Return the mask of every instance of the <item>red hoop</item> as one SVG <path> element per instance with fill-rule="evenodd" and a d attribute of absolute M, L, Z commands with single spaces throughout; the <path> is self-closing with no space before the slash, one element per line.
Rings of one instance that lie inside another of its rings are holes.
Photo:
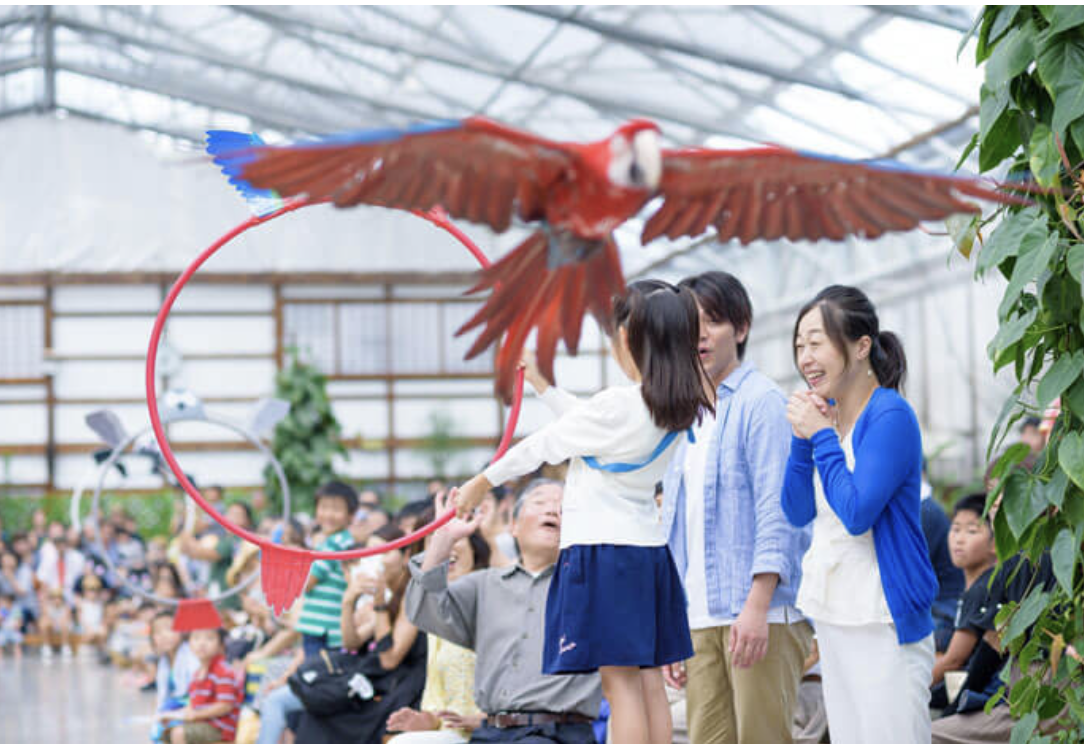
<path fill-rule="evenodd" d="M 295 200 L 266 216 L 254 216 L 229 231 L 201 253 L 185 270 L 171 288 L 156 317 L 150 338 L 145 373 L 146 396 L 151 425 L 163 457 L 185 492 L 216 522 L 233 535 L 261 547 L 261 584 L 267 601 L 276 615 L 289 608 L 303 588 L 313 560 L 350 560 L 401 548 L 419 540 L 443 526 L 455 516 L 455 508 L 451 509 L 429 524 L 402 538 L 373 548 L 363 548 L 340 552 L 313 551 L 279 545 L 228 521 L 207 502 L 183 472 L 169 444 L 159 415 L 156 391 L 156 360 L 160 338 L 172 307 L 183 288 L 201 266 L 222 247 L 249 229 L 310 204 L 307 200 Z M 484 268 L 489 265 L 488 259 L 464 233 L 451 223 L 443 209 L 436 207 L 427 213 L 416 211 L 412 213 L 446 231 L 460 241 Z M 498 460 L 508 449 L 519 417 L 523 393 L 524 373 L 521 369 L 517 375 L 512 406 L 504 432 L 493 461 Z"/>

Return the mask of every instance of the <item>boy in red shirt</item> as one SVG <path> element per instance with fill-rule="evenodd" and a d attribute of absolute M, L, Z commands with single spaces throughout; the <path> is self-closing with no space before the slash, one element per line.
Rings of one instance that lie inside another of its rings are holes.
<path fill-rule="evenodd" d="M 242 697 L 239 680 L 226 662 L 223 654 L 225 634 L 223 629 L 192 630 L 188 640 L 189 646 L 200 663 L 200 669 L 194 676 L 188 688 L 189 704 L 182 709 L 161 713 L 160 718 L 164 721 L 180 721 L 181 725 L 170 728 L 169 735 L 171 744 L 208 744 L 215 742 L 234 740 Z"/>

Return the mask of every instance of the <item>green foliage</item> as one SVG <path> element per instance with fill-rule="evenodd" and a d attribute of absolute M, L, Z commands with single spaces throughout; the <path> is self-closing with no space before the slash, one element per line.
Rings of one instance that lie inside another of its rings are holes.
<path fill-rule="evenodd" d="M 184 510 L 184 497 L 172 490 L 149 494 L 113 494 L 103 493 L 102 500 L 103 517 L 108 516 L 113 507 L 120 506 L 136 520 L 138 531 L 145 538 L 170 535 L 170 524 L 174 509 Z M 71 494 L 27 495 L 3 494 L 0 498 L 0 517 L 8 534 L 30 529 L 33 512 L 40 507 L 45 510 L 47 520 L 69 524 Z M 90 514 L 91 494 L 84 493 L 80 514 L 83 519 Z"/>
<path fill-rule="evenodd" d="M 430 431 L 419 448 L 429 460 L 431 465 L 431 472 L 436 478 L 443 479 L 449 474 L 448 467 L 455 454 L 463 448 L 458 444 L 454 429 L 454 419 L 444 410 L 435 410 L 429 414 Z"/>
<path fill-rule="evenodd" d="M 1050 190 L 1036 196 L 1034 207 L 1008 207 L 975 262 L 979 276 L 995 268 L 1009 281 L 999 311 L 1000 328 L 987 349 L 995 370 L 1011 365 L 1020 384 L 991 431 L 990 451 L 994 451 L 1021 414 L 1038 413 L 1060 397 L 1061 411 L 1046 451 L 1031 473 L 1013 467 L 1023 453 L 1012 447 L 1003 458 L 1002 505 L 994 520 L 995 542 L 1000 559 L 1022 551 L 1032 562 L 1049 552 L 1057 583 L 1047 591 L 1034 585 L 1019 604 L 1011 603 L 998 612 L 999 629 L 1016 667 L 1028 673 L 1008 694 L 1012 712 L 1019 720 L 1011 741 L 1078 741 L 1084 738 L 1084 667 L 1065 648 L 1084 649 L 1084 573 L 1079 559 L 1084 532 L 1084 261 L 1083 222 L 1084 179 L 1079 166 L 1084 158 L 1084 8 L 1073 6 L 986 6 L 977 21 L 977 63 L 985 63 L 985 80 L 980 93 L 980 130 L 974 141 L 983 172 L 1008 162 L 1010 178 L 1026 177 Z M 1057 715 L 1065 730 L 1042 736 L 1038 722 Z M 1034 407 L 1020 400 L 1026 390 L 1034 394 Z"/>
<path fill-rule="evenodd" d="M 290 412 L 275 428 L 271 449 L 283 469 L 290 487 L 292 512 L 312 511 L 314 491 L 322 484 L 336 477 L 333 467 L 335 455 L 347 456 L 347 451 L 340 441 L 341 429 L 332 411 L 326 388 L 327 380 L 316 368 L 301 361 L 296 349 L 290 349 L 289 363 L 277 374 L 275 397 L 285 400 L 290 404 Z M 274 510 L 281 510 L 283 494 L 273 469 L 269 465 L 264 469 L 265 491 Z"/>

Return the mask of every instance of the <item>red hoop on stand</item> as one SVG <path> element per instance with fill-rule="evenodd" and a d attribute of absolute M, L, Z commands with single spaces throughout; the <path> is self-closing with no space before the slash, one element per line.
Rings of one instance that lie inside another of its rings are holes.
<path fill-rule="evenodd" d="M 247 230 L 310 204 L 307 200 L 296 200 L 287 203 L 277 211 L 263 216 L 254 216 L 229 231 L 201 253 L 185 270 L 170 289 L 156 317 L 150 338 L 145 371 L 145 387 L 151 425 L 163 457 L 184 490 L 212 519 L 232 534 L 261 547 L 261 584 L 268 602 L 276 616 L 291 606 L 303 588 L 313 560 L 346 560 L 364 557 L 403 547 L 423 538 L 451 520 L 455 514 L 455 508 L 451 509 L 429 524 L 402 538 L 376 547 L 337 552 L 314 551 L 278 545 L 254 533 L 236 526 L 210 506 L 183 472 L 169 444 L 159 415 L 156 391 L 156 363 L 158 346 L 168 315 L 181 291 L 200 267 L 222 247 Z M 413 214 L 429 221 L 458 239 L 485 269 L 490 262 L 478 247 L 450 221 L 443 209 L 436 207 L 426 213 L 415 210 Z M 525 372 L 521 369 L 517 375 L 512 406 L 504 432 L 493 461 L 499 459 L 509 448 L 521 408 Z"/>

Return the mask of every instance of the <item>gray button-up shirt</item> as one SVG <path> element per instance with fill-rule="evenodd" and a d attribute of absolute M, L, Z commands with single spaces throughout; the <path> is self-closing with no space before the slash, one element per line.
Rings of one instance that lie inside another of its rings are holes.
<path fill-rule="evenodd" d="M 593 718 L 598 717 L 601 689 L 598 675 L 542 675 L 542 658 L 545 606 L 553 570 L 552 565 L 535 578 L 520 565 L 475 571 L 448 585 L 447 562 L 429 571 L 421 571 L 422 556 L 416 556 L 410 563 L 412 578 L 405 594 L 405 605 L 409 620 L 419 628 L 476 652 L 475 699 L 479 708 L 487 714 L 503 712 L 574 712 Z"/>

